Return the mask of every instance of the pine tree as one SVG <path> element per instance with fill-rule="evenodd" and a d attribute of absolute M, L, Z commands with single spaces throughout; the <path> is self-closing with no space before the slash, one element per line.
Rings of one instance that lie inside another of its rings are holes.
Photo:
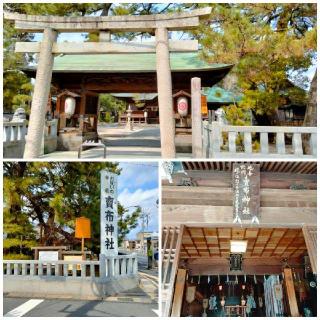
<path fill-rule="evenodd" d="M 6 252 L 21 253 L 21 240 L 24 254 L 30 253 L 30 248 L 36 242 L 41 245 L 67 245 L 79 247 L 80 241 L 74 237 L 75 221 L 76 217 L 85 216 L 91 220 L 92 238 L 86 244 L 95 252 L 99 252 L 100 238 L 100 171 L 104 168 L 121 175 L 118 164 L 108 162 L 104 163 L 96 162 L 92 163 L 84 162 L 25 162 L 6 162 L 4 166 L 4 231 L 8 239 L 5 243 Z M 119 241 L 121 242 L 126 234 L 136 227 L 141 210 L 138 209 L 129 214 L 123 206 L 119 203 Z"/>
<path fill-rule="evenodd" d="M 239 107 L 245 110 L 250 109 L 258 116 L 273 115 L 275 111 L 286 103 L 285 93 L 289 86 L 289 74 L 294 82 L 299 83 L 299 87 L 291 87 L 290 95 L 299 97 L 300 101 L 305 103 L 307 98 L 300 88 L 307 89 L 307 83 L 306 72 L 313 62 L 316 56 L 316 4 L 282 4 L 211 4 L 212 8 L 211 19 L 203 24 L 195 33 L 203 47 L 203 58 L 211 62 L 221 62 L 235 64 L 232 73 L 237 79 L 237 89 L 245 95 Z"/>

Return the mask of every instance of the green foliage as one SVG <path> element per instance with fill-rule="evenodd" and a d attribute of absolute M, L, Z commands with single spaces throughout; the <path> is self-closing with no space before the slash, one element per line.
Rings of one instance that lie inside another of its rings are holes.
<path fill-rule="evenodd" d="M 238 126 L 249 125 L 250 125 L 251 115 L 250 108 L 246 105 L 239 104 L 238 106 L 233 104 L 228 106 L 224 106 L 223 109 L 225 112 L 225 116 L 229 124 Z"/>
<path fill-rule="evenodd" d="M 194 33 L 202 45 L 203 49 L 203 58 L 212 62 L 221 62 L 235 64 L 232 73 L 237 78 L 237 88 L 245 95 L 240 108 L 250 109 L 258 115 L 271 115 L 280 107 L 286 104 L 288 95 L 286 91 L 289 87 L 295 99 L 298 94 L 300 102 L 306 103 L 306 96 L 301 89 L 292 87 L 288 80 L 289 73 L 301 88 L 306 88 L 307 80 L 305 76 L 306 70 L 311 66 L 316 54 L 316 4 L 310 4 L 255 4 L 211 4 L 212 8 L 210 23 L 206 22 Z"/>
<path fill-rule="evenodd" d="M 5 253 L 28 253 L 31 247 L 37 243 L 43 245 L 69 245 L 80 248 L 80 241 L 74 237 L 75 217 L 85 216 L 91 220 L 92 238 L 85 244 L 95 252 L 99 252 L 100 240 L 100 171 L 105 168 L 120 175 L 121 171 L 118 167 L 118 163 L 103 162 L 31 162 L 25 163 L 5 162 L 4 167 L 4 232 L 7 236 L 4 242 Z M 130 215 L 119 203 L 120 219 L 119 242 L 136 225 L 140 210 L 137 210 Z"/>
<path fill-rule="evenodd" d="M 115 114 L 119 112 L 122 112 L 126 110 L 126 103 L 123 101 L 109 94 L 102 94 L 99 96 L 100 110 L 100 117 L 100 121 L 111 122 L 115 121 L 114 120 L 114 119 L 111 115 L 111 114 Z M 104 117 L 101 116 L 102 115 L 104 115 Z"/>
<path fill-rule="evenodd" d="M 3 257 L 4 260 L 32 260 L 33 257 L 30 255 L 18 254 L 14 254 L 10 253 L 8 254 L 4 254 Z"/>
<path fill-rule="evenodd" d="M 138 220 L 141 214 L 141 207 L 137 207 L 136 210 L 129 214 L 129 210 L 125 208 L 119 203 L 118 206 L 118 225 L 119 229 L 118 236 L 118 241 L 119 245 L 121 245 L 126 236 L 130 231 L 138 226 Z"/>

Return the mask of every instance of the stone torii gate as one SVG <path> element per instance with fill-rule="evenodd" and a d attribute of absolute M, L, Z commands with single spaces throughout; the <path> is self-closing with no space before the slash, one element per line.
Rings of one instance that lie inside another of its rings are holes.
<path fill-rule="evenodd" d="M 175 131 L 173 119 L 172 86 L 170 63 L 170 52 L 185 51 L 198 51 L 198 42 L 194 40 L 168 41 L 168 31 L 190 30 L 199 26 L 200 19 L 209 17 L 212 8 L 203 8 L 189 12 L 136 16 L 114 16 L 80 17 L 36 16 L 4 12 L 5 19 L 14 21 L 16 30 L 23 32 L 43 32 L 42 42 L 16 42 L 15 52 L 24 53 L 38 53 L 39 56 L 28 131 L 25 149 L 24 158 L 38 158 L 41 154 L 41 141 L 45 123 L 45 111 L 49 97 L 54 59 L 55 54 L 86 54 L 156 52 L 156 63 L 161 142 L 162 158 L 175 158 L 175 143 L 174 139 Z M 131 43 L 111 43 L 111 36 L 112 32 L 146 32 L 155 33 L 156 42 L 147 44 Z M 56 43 L 58 32 L 99 32 L 99 42 L 80 42 Z M 200 78 L 194 86 L 199 91 Z"/>

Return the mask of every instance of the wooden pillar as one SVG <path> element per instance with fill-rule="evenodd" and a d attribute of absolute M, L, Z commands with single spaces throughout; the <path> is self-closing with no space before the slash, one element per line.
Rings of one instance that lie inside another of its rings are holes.
<path fill-rule="evenodd" d="M 170 57 L 168 43 L 168 32 L 166 28 L 158 28 L 156 31 L 156 56 L 157 78 L 158 99 L 159 109 L 160 132 L 161 142 L 161 154 L 163 158 L 175 158 L 175 134 L 173 110 L 172 91 L 172 82 L 170 64 Z"/>
<path fill-rule="evenodd" d="M 201 78 L 191 78 L 191 91 L 192 123 L 192 154 L 193 158 L 203 158 L 202 147 L 202 126 L 201 103 Z"/>
<path fill-rule="evenodd" d="M 284 278 L 286 289 L 287 296 L 289 305 L 290 315 L 293 317 L 299 317 L 299 312 L 297 302 L 294 285 L 292 272 L 291 268 L 285 268 L 284 271 Z"/>
<path fill-rule="evenodd" d="M 43 38 L 41 43 L 35 83 L 30 116 L 28 131 L 26 138 L 26 142 L 24 154 L 24 158 L 36 158 L 40 156 L 41 152 L 41 144 L 45 123 L 45 116 L 50 90 L 54 57 L 52 53 L 52 47 L 57 38 L 57 32 L 50 28 L 45 28 L 43 34 Z"/>
<path fill-rule="evenodd" d="M 171 317 L 180 317 L 183 302 L 184 292 L 186 277 L 186 270 L 184 269 L 178 269 L 175 286 L 174 295 L 172 308 Z"/>
<path fill-rule="evenodd" d="M 85 132 L 84 131 L 84 119 L 86 104 L 86 96 L 85 92 L 82 92 L 81 95 L 80 105 L 79 116 L 79 128 L 81 133 Z"/>
<path fill-rule="evenodd" d="M 303 226 L 302 229 L 309 257 L 312 270 L 312 271 L 315 275 L 317 272 L 317 226 Z"/>

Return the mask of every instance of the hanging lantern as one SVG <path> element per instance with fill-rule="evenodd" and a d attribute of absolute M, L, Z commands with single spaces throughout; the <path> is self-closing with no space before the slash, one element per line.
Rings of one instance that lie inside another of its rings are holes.
<path fill-rule="evenodd" d="M 198 279 L 198 284 L 200 284 L 200 282 L 201 276 L 199 274 Z"/>
<path fill-rule="evenodd" d="M 244 276 L 244 283 L 246 283 L 246 273 Z"/>
<path fill-rule="evenodd" d="M 208 276 L 208 283 L 210 283 L 210 276 Z"/>
<path fill-rule="evenodd" d="M 65 100 L 64 107 L 66 118 L 70 119 L 73 114 L 74 114 L 76 105 L 76 101 L 74 97 L 68 96 Z"/>
<path fill-rule="evenodd" d="M 254 283 L 257 284 L 256 274 L 255 276 L 254 274 Z"/>
<path fill-rule="evenodd" d="M 218 275 L 218 284 L 220 284 L 220 275 Z"/>
<path fill-rule="evenodd" d="M 188 113 L 188 99 L 185 97 L 179 97 L 177 100 L 177 108 L 178 112 L 181 117 L 186 117 Z"/>

